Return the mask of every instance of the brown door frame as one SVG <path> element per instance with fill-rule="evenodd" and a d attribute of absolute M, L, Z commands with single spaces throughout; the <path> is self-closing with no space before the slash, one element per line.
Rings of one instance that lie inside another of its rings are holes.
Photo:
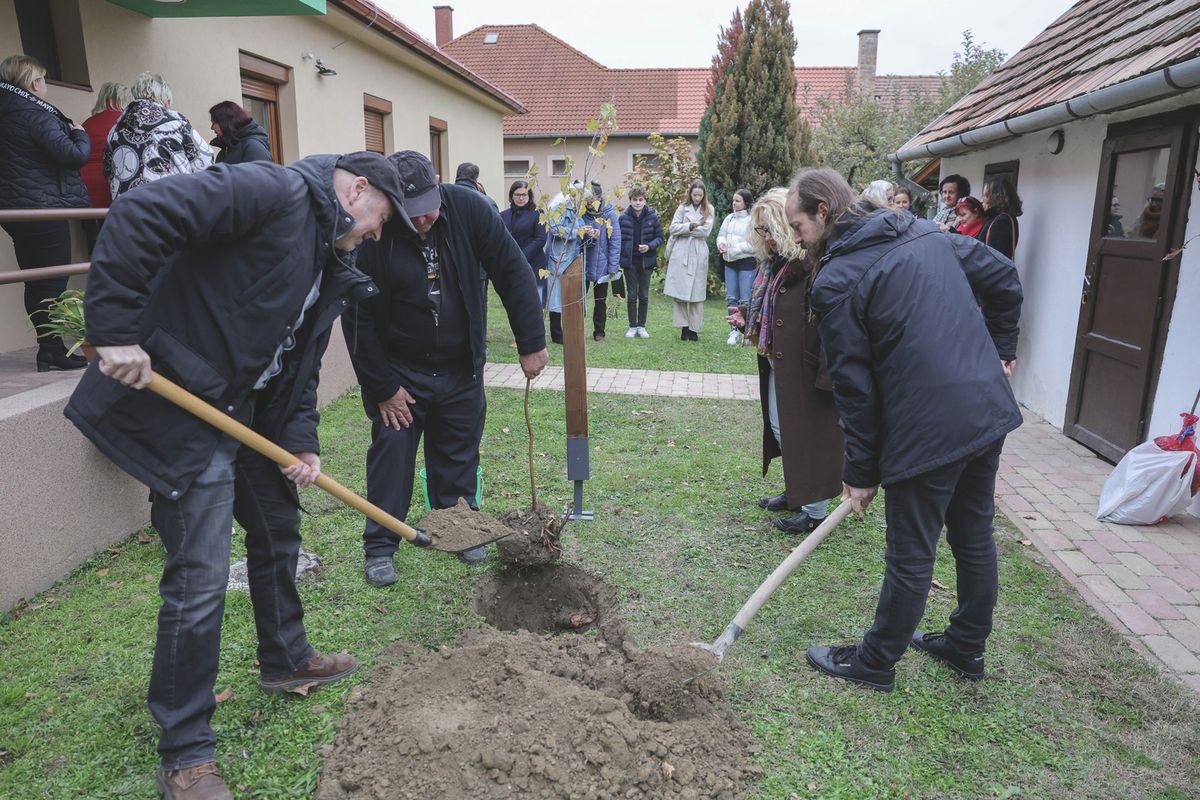
<path fill-rule="evenodd" d="M 1101 251 L 1117 254 L 1131 243 L 1102 236 L 1108 211 L 1108 196 L 1116 165 L 1115 152 L 1120 144 L 1121 152 L 1137 149 L 1137 141 L 1142 138 L 1150 146 L 1161 143 L 1164 128 L 1177 128 L 1179 135 L 1171 142 L 1172 154 L 1168 167 L 1168 176 L 1173 192 L 1167 232 L 1163 242 L 1163 253 L 1170 253 L 1182 245 L 1188 218 L 1191 183 L 1196 167 L 1197 125 L 1200 120 L 1200 106 L 1191 106 L 1184 109 L 1109 126 L 1103 146 L 1084 279 L 1081 295 L 1086 305 L 1089 288 Z M 1146 382 L 1143 389 L 1135 440 L 1140 443 L 1144 438 L 1161 371 L 1164 348 L 1178 283 L 1180 258 L 1176 256 L 1168 262 L 1161 278 Z M 1085 362 L 1081 342 L 1092 319 L 1090 309 L 1081 308 L 1077 328 L 1064 427 L 1065 433 L 1114 463 L 1124 454 L 1111 448 L 1097 447 L 1097 439 L 1078 425 L 1082 395 L 1082 375 Z"/>

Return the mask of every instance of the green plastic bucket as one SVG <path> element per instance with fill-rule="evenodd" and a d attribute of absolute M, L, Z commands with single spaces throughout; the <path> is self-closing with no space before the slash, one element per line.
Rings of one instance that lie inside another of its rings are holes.
<path fill-rule="evenodd" d="M 424 499 L 424 505 L 427 512 L 432 510 L 428 489 L 426 468 L 422 468 L 419 473 Z M 483 471 L 481 465 L 477 470 L 477 490 L 475 499 L 475 503 L 478 508 L 482 508 L 483 484 Z"/>

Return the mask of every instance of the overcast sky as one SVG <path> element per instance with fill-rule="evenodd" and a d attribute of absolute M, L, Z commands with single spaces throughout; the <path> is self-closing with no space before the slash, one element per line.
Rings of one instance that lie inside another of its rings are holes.
<path fill-rule="evenodd" d="M 866 28 L 881 29 L 878 59 L 878 74 L 931 74 L 947 69 L 966 29 L 972 29 L 976 41 L 1012 55 L 1071 6 L 1070 0 L 1005 0 L 1001 2 L 964 2 L 960 0 L 823 0 L 792 0 L 792 20 L 798 42 L 796 66 L 852 66 L 856 63 L 858 30 Z M 523 0 L 447 0 L 454 8 L 454 31 L 457 36 L 481 25 L 536 23 L 608 67 L 708 67 L 720 28 L 728 23 L 735 4 L 744 10 L 748 0 L 697 0 L 658 2 L 654 0 L 608 0 L 588 2 L 555 2 Z M 378 0 L 379 5 L 432 42 L 434 38 L 433 5 L 407 0 Z"/>

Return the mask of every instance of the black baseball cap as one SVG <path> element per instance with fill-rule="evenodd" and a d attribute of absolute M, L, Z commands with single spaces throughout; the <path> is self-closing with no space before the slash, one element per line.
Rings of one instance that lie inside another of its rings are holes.
<path fill-rule="evenodd" d="M 343 155 L 337 161 L 335 166 L 356 176 L 366 178 L 369 184 L 383 193 L 389 199 L 394 211 L 394 218 L 402 220 L 404 225 L 411 229 L 410 214 L 406 209 L 400 178 L 394 165 L 383 154 L 367 151 L 359 151 Z"/>
<path fill-rule="evenodd" d="M 441 195 L 433 165 L 429 158 L 416 151 L 407 150 L 396 152 L 388 158 L 398 174 L 403 195 L 403 203 L 409 218 L 420 217 L 438 210 L 441 205 Z"/>

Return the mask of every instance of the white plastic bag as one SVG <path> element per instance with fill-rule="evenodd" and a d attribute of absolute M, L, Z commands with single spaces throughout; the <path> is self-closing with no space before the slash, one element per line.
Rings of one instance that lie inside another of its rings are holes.
<path fill-rule="evenodd" d="M 1107 479 L 1100 496 L 1097 519 L 1120 524 L 1153 524 L 1184 511 L 1191 501 L 1191 480 L 1196 469 L 1195 454 L 1188 451 L 1163 451 L 1151 440 L 1129 450 Z"/>

